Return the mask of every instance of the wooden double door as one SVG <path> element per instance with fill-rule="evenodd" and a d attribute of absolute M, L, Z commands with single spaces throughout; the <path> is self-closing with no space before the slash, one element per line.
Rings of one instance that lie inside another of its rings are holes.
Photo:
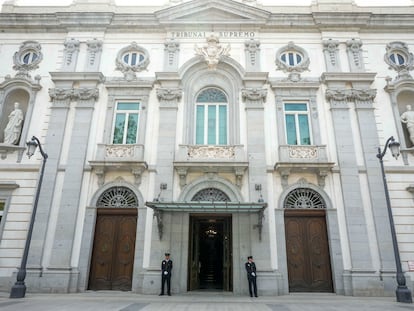
<path fill-rule="evenodd" d="M 130 291 L 132 286 L 132 279 L 136 237 L 137 215 L 137 209 L 127 208 L 119 208 L 115 209 L 107 208 L 102 208 L 97 210 L 97 216 L 89 280 L 89 290 L 113 290 Z"/>
<path fill-rule="evenodd" d="M 285 226 L 289 289 L 290 292 L 333 292 L 333 284 L 332 279 L 329 248 L 327 234 L 325 215 L 325 210 L 285 210 Z"/>

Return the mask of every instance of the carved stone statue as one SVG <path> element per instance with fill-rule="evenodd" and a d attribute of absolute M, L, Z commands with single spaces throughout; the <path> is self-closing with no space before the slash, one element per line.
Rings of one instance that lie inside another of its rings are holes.
<path fill-rule="evenodd" d="M 9 120 L 7 125 L 4 131 L 4 143 L 12 144 L 14 145 L 18 144 L 22 128 L 22 126 L 24 118 L 23 112 L 19 107 L 20 105 L 17 101 L 14 105 L 15 109 L 11 112 L 8 118 Z"/>
<path fill-rule="evenodd" d="M 403 113 L 401 115 L 401 122 L 405 124 L 407 124 L 406 125 L 409 135 L 411 143 L 414 145 L 414 111 L 410 110 L 412 109 L 411 105 L 406 105 L 407 110 Z"/>

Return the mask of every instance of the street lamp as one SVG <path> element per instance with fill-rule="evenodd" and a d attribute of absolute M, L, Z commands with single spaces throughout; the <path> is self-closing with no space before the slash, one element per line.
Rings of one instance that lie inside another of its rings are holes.
<path fill-rule="evenodd" d="M 36 195 L 34 203 L 27 236 L 24 250 L 22 258 L 21 265 L 17 274 L 16 281 L 11 290 L 10 294 L 10 298 L 21 298 L 25 297 L 26 290 L 26 286 L 24 281 L 26 276 L 26 267 L 27 261 L 31 240 L 34 222 L 36 214 L 40 191 L 42 183 L 46 161 L 48 156 L 43 150 L 40 142 L 37 137 L 33 136 L 31 140 L 26 143 L 28 148 L 26 153 L 29 158 L 33 155 L 38 145 L 39 146 L 39 150 L 43 158 L 43 160 L 39 179 L 37 187 Z"/>
<path fill-rule="evenodd" d="M 399 148 L 401 144 L 394 140 L 396 139 L 392 136 L 386 141 L 383 152 L 378 146 L 378 151 L 377 158 L 379 159 L 382 173 L 384 188 L 386 199 L 388 214 L 390 223 L 394 255 L 396 263 L 397 272 L 396 276 L 398 285 L 396 290 L 396 294 L 397 302 L 412 303 L 412 298 L 411 291 L 407 288 L 406 284 L 406 280 L 404 275 L 402 269 L 398 246 L 395 228 L 391 207 L 389 194 L 385 172 L 383 162 L 383 158 L 386 152 L 388 147 L 391 151 L 393 157 L 397 159 L 400 153 Z"/>

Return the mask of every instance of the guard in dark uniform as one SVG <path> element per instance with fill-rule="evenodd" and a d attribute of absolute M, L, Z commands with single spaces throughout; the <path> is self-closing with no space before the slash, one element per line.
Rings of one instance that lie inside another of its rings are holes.
<path fill-rule="evenodd" d="M 162 276 L 162 283 L 160 296 L 164 295 L 165 281 L 167 284 L 167 293 L 170 297 L 171 295 L 171 286 L 170 288 L 171 282 L 171 272 L 173 267 L 173 263 L 170 259 L 170 255 L 169 253 L 165 253 L 165 258 L 162 262 L 161 266 Z"/>
<path fill-rule="evenodd" d="M 248 256 L 247 259 L 249 260 L 245 263 L 245 267 L 247 272 L 247 276 L 248 280 L 250 297 L 253 297 L 253 293 L 255 297 L 258 297 L 257 293 L 256 274 L 256 266 L 254 262 L 253 263 L 253 258 L 252 256 Z"/>

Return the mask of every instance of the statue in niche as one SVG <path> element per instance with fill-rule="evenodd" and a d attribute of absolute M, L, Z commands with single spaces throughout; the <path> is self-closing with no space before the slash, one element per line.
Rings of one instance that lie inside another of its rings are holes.
<path fill-rule="evenodd" d="M 15 109 L 12 111 L 8 117 L 9 120 L 4 131 L 4 143 L 16 145 L 18 144 L 22 128 L 24 117 L 23 112 L 20 108 L 19 109 L 20 105 L 17 101 L 14 105 Z"/>
<path fill-rule="evenodd" d="M 408 109 L 403 113 L 401 115 L 401 122 L 405 124 L 407 128 L 411 143 L 414 145 L 414 111 L 412 111 L 412 106 L 410 105 L 406 105 L 406 109 Z"/>

